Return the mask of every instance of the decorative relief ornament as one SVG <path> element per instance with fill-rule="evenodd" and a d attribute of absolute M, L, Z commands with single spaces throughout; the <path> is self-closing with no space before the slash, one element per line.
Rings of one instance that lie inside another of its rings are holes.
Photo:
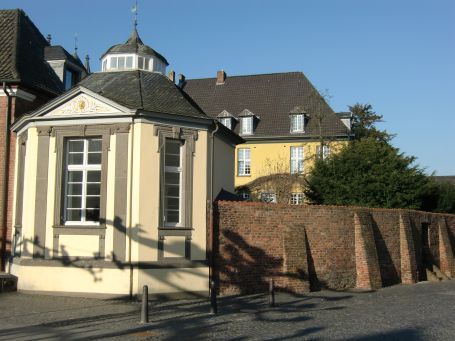
<path fill-rule="evenodd" d="M 105 105 L 101 102 L 88 97 L 83 95 L 80 95 L 72 100 L 51 112 L 50 115 L 55 115 L 78 114 L 101 113 L 113 113 L 118 111 L 109 106 Z"/>

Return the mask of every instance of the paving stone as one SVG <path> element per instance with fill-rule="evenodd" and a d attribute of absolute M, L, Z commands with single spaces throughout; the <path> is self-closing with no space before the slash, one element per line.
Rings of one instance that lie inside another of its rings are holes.
<path fill-rule="evenodd" d="M 455 340 L 455 325 L 452 318 L 455 313 L 455 280 L 438 283 L 421 283 L 414 285 L 400 285 L 381 289 L 374 292 L 347 292 L 321 291 L 298 296 L 280 293 L 276 297 L 276 308 L 268 307 L 266 295 L 235 296 L 219 298 L 218 302 L 219 314 L 215 316 L 208 315 L 209 301 L 199 299 L 150 302 L 150 324 L 140 324 L 140 302 L 135 301 L 90 299 L 9 293 L 0 293 L 0 340 L 90 340 L 101 339 L 124 340 L 260 340 L 319 339 L 342 340 L 350 339 L 363 340 L 403 339 L 422 340 Z"/>

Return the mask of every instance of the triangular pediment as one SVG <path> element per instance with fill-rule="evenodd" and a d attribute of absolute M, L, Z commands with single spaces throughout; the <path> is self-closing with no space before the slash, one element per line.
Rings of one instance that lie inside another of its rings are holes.
<path fill-rule="evenodd" d="M 67 101 L 62 103 L 45 114 L 45 116 L 63 116 L 72 115 L 95 114 L 110 114 L 122 112 L 119 109 L 87 94 L 82 93 Z"/>
<path fill-rule="evenodd" d="M 31 116 L 36 117 L 56 117 L 79 116 L 91 115 L 92 116 L 131 113 L 131 110 L 111 100 L 85 88 L 81 87 L 77 87 L 53 100 L 38 110 Z"/>

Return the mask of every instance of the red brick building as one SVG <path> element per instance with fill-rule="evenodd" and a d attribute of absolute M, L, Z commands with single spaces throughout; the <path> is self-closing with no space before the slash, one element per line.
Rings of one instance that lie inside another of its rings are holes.
<path fill-rule="evenodd" d="M 11 133 L 9 128 L 14 121 L 26 113 L 39 107 L 71 87 L 82 77 L 87 73 L 84 66 L 76 55 L 71 55 L 60 46 L 50 46 L 50 37 L 45 38 L 25 13 L 21 10 L 16 10 L 0 10 L 0 244 L 1 268 L 4 268 L 5 260 L 9 253 L 13 236 L 11 236 L 13 206 L 15 151 L 16 147 L 15 136 Z"/>

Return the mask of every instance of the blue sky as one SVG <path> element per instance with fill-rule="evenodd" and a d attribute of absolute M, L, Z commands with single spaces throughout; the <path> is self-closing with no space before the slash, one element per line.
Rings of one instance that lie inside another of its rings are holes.
<path fill-rule="evenodd" d="M 419 165 L 439 175 L 455 175 L 455 1 L 451 0 L 369 0 L 342 0 L 286 1 L 248 0 L 212 1 L 139 0 L 139 32 L 143 41 L 165 56 L 170 64 L 170 68 L 191 78 L 214 77 L 218 69 L 224 69 L 230 75 L 299 71 L 303 71 L 316 87 L 329 93 L 331 106 L 337 111 L 346 111 L 348 106 L 357 102 L 372 104 L 375 111 L 383 115 L 385 120 L 381 127 L 398 135 L 393 142 L 404 154 L 417 156 Z M 124 42 L 132 31 L 132 1 L 108 0 L 86 1 L 26 0 L 0 0 L 0 8 L 23 8 L 44 35 L 52 34 L 54 43 L 73 51 L 75 32 L 78 36 L 79 56 L 89 53 L 93 72 L 99 70 L 99 56 L 112 45 Z"/>

